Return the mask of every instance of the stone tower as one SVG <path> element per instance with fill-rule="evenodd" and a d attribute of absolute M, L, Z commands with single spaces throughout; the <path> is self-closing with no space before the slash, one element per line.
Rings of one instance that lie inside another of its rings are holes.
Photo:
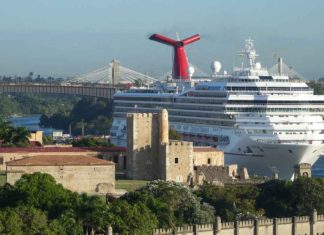
<path fill-rule="evenodd" d="M 150 180 L 155 179 L 159 177 L 159 168 L 158 170 L 159 163 L 158 159 L 159 147 L 159 121 L 158 114 L 146 113 L 128 113 L 127 116 L 127 154 L 128 158 L 127 163 L 127 177 L 134 179 L 145 179 Z"/>
<path fill-rule="evenodd" d="M 169 128 L 168 115 L 168 111 L 166 109 L 162 109 L 159 114 L 159 140 L 160 144 L 164 144 L 169 142 Z"/>
<path fill-rule="evenodd" d="M 114 59 L 114 60 L 111 61 L 112 67 L 112 85 L 115 85 L 119 83 L 120 79 L 120 63 L 119 61 Z"/>
<path fill-rule="evenodd" d="M 294 179 L 297 179 L 299 177 L 307 177 L 307 178 L 311 177 L 311 165 L 307 163 L 301 163 L 299 164 L 294 166 Z"/>

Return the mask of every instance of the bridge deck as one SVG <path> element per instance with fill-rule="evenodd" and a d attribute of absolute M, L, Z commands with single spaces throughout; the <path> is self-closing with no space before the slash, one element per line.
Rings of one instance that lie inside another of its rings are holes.
<path fill-rule="evenodd" d="M 51 84 L 28 84 L 22 83 L 24 84 L 14 83 L 15 84 L 0 83 L 0 93 L 34 93 L 57 94 L 67 94 L 72 95 L 89 96 L 101 98 L 112 99 L 115 92 L 116 92 L 117 88 L 113 87 L 110 85 L 73 85 Z"/>

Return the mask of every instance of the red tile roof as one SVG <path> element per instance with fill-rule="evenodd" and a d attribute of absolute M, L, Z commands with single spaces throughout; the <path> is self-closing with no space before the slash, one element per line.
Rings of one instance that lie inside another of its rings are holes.
<path fill-rule="evenodd" d="M 50 152 L 126 152 L 126 148 L 124 147 L 0 147 L 0 153 L 6 153 L 27 152 L 45 152 L 43 153 Z"/>
<path fill-rule="evenodd" d="M 21 159 L 9 162 L 7 162 L 8 167 L 9 166 L 50 166 L 79 165 L 114 165 L 114 163 L 110 161 L 105 160 L 93 157 L 89 157 L 76 155 L 74 156 L 42 156 L 28 157 Z"/>
<path fill-rule="evenodd" d="M 212 147 L 204 147 L 206 146 L 200 147 L 197 146 L 193 148 L 193 151 L 196 152 L 221 152 L 223 151 Z"/>

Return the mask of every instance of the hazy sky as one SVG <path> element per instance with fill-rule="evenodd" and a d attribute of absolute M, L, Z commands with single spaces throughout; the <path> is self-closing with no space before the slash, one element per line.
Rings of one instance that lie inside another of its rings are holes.
<path fill-rule="evenodd" d="M 156 32 L 172 37 L 178 32 L 181 38 L 197 33 L 201 34 L 201 40 L 187 47 L 187 52 L 190 62 L 209 73 L 211 61 L 216 59 L 222 62 L 223 68 L 231 71 L 234 64 L 239 65 L 239 59 L 235 53 L 242 48 L 245 39 L 250 37 L 254 39 L 261 63 L 268 67 L 274 64 L 273 52 L 277 52 L 283 57 L 285 62 L 307 78 L 316 78 L 324 76 L 324 0 L 318 0 L 200 0 L 64 0 L 0 0 L 0 75 L 26 75 L 30 71 L 46 76 L 71 76 L 91 71 L 106 65 L 114 58 L 119 59 L 123 65 L 136 70 L 153 74 L 162 74 L 171 69 L 171 48 L 148 40 L 149 35 Z"/>

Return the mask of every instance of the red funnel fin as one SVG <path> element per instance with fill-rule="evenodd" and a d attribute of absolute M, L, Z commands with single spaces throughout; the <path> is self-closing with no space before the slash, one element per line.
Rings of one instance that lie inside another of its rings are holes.
<path fill-rule="evenodd" d="M 157 34 L 153 34 L 150 38 L 150 40 L 152 40 L 168 45 L 172 46 L 174 48 L 173 69 L 172 75 L 174 79 L 181 79 L 185 80 L 189 79 L 188 70 L 189 65 L 187 59 L 184 49 L 184 46 L 194 42 L 200 39 L 200 35 L 198 34 L 192 36 L 180 41 L 177 41 L 161 35 Z"/>

